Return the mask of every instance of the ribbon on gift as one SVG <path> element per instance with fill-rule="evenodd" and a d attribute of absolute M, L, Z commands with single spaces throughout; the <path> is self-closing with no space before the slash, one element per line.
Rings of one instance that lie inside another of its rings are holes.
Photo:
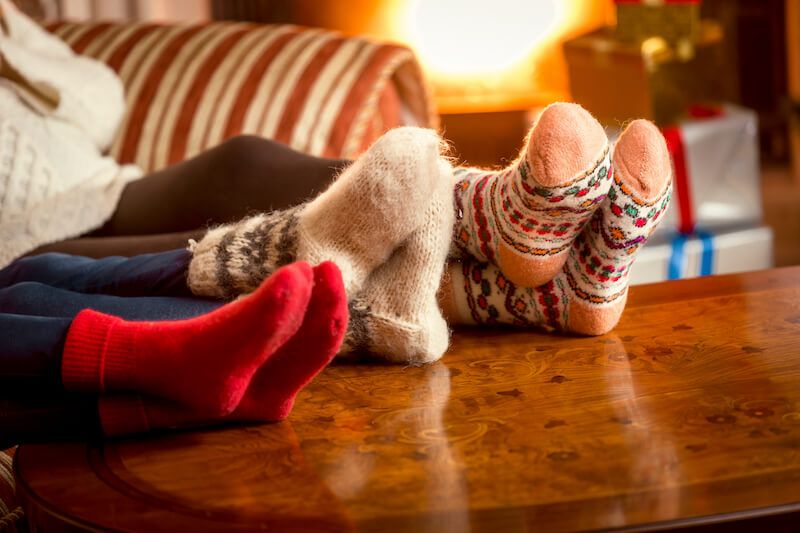
<path fill-rule="evenodd" d="M 690 188 L 691 178 L 686 159 L 686 152 L 685 145 L 680 127 L 676 125 L 664 127 L 662 131 L 673 163 L 674 187 L 678 204 L 679 218 L 678 229 L 681 234 L 690 235 L 694 233 L 696 225 Z M 690 106 L 687 112 L 689 116 L 696 119 L 704 119 L 722 116 L 723 112 L 720 107 L 698 104 Z"/>
<path fill-rule="evenodd" d="M 692 235 L 688 235 L 681 233 L 677 234 L 673 239 L 671 245 L 671 252 L 669 261 L 667 278 L 671 280 L 683 278 L 684 265 L 686 261 L 685 246 L 688 241 L 693 237 L 700 240 L 702 247 L 699 276 L 705 276 L 713 274 L 714 266 L 714 249 L 713 234 L 706 231 L 698 230 Z"/>

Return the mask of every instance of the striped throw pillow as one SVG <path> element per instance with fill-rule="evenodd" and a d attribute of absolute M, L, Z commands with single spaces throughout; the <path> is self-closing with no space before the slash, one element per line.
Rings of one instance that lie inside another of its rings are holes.
<path fill-rule="evenodd" d="M 237 134 L 253 134 L 277 140 L 312 155 L 337 158 L 354 158 L 387 129 L 407 124 L 436 127 L 436 115 L 418 63 L 409 48 L 350 37 L 327 31 L 287 25 L 262 25 L 246 23 L 216 22 L 202 25 L 173 25 L 90 23 L 57 23 L 48 28 L 79 52 L 105 62 L 119 74 L 126 88 L 128 111 L 110 154 L 123 163 L 134 163 L 149 171 L 186 159 Z"/>

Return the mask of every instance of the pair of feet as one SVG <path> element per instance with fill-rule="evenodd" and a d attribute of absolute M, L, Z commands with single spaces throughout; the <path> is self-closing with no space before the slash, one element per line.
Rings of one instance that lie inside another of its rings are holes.
<path fill-rule="evenodd" d="M 637 252 L 660 221 L 669 204 L 671 189 L 671 164 L 663 136 L 653 124 L 644 120 L 632 121 L 620 136 L 611 157 L 609 143 L 601 125 L 586 111 L 575 104 L 555 104 L 546 108 L 532 129 L 520 159 L 499 173 L 458 168 L 455 195 L 459 215 L 454 234 L 454 250 L 463 260 L 450 266 L 442 291 L 441 303 L 450 323 L 543 326 L 549 329 L 594 335 L 606 333 L 616 325 L 625 306 L 629 272 Z"/>
<path fill-rule="evenodd" d="M 271 276 L 253 293 L 200 317 L 181 321 L 131 322 L 90 310 L 84 310 L 74 320 L 67 335 L 62 360 L 62 381 L 67 390 L 99 393 L 99 413 L 104 432 L 109 436 L 148 431 L 157 428 L 198 425 L 226 421 L 275 421 L 284 419 L 292 409 L 297 393 L 332 360 L 341 345 L 348 320 L 347 301 L 340 271 L 333 263 L 325 262 L 312 269 L 308 264 L 298 262 L 280 269 Z"/>
<path fill-rule="evenodd" d="M 350 321 L 342 353 L 367 351 L 397 363 L 416 364 L 434 361 L 446 351 L 449 334 L 439 304 L 451 323 L 504 323 L 528 326 L 535 325 L 587 334 L 600 334 L 614 327 L 624 307 L 628 270 L 636 252 L 660 219 L 669 201 L 671 167 L 662 134 L 648 121 L 634 121 L 620 137 L 612 160 L 605 131 L 589 113 L 575 104 L 555 104 L 545 109 L 532 129 L 519 160 L 499 173 L 452 167 L 435 132 L 418 128 L 401 128 L 388 132 L 346 170 L 330 188 L 309 202 L 291 209 L 259 215 L 210 230 L 194 248 L 187 282 L 196 295 L 226 298 L 254 290 L 265 276 L 283 264 L 298 260 L 314 263 L 331 259 L 341 268 L 350 304 Z"/>

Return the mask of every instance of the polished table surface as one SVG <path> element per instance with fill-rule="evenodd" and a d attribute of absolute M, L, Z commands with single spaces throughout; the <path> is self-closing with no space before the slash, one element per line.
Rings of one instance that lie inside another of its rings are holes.
<path fill-rule="evenodd" d="M 372 365 L 334 365 L 304 391 L 288 423 L 177 433 L 117 441 L 21 446 L 17 458 L 18 491 L 33 522 L 48 529 L 79 527 L 103 529 L 193 531 L 221 529 L 479 531 L 697 527 L 726 528 L 725 520 L 742 520 L 751 527 L 793 529 L 800 521 L 800 267 L 634 287 L 622 321 L 613 333 L 597 338 L 574 338 L 540 333 L 472 330 L 455 332 L 452 348 L 441 362 L 422 368 Z"/>

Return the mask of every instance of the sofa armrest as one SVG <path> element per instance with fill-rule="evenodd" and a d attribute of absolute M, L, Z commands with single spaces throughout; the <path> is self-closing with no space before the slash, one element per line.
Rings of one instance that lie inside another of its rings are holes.
<path fill-rule="evenodd" d="M 193 26 L 64 22 L 51 25 L 49 29 L 68 43 L 75 51 L 105 62 L 120 75 L 126 90 L 127 113 L 110 152 L 120 162 L 137 164 L 148 172 L 188 158 L 237 134 L 252 134 L 274 139 L 306 153 L 333 158 L 354 158 L 385 130 L 402 125 L 437 126 L 437 118 L 427 86 L 413 52 L 407 48 L 298 26 L 219 22 Z"/>

